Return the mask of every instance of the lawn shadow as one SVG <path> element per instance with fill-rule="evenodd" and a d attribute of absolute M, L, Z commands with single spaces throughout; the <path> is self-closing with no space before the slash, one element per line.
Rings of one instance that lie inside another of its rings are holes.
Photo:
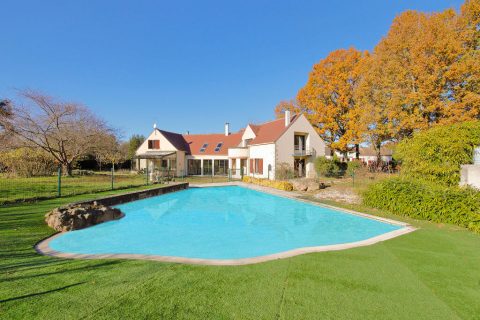
<path fill-rule="evenodd" d="M 98 268 L 113 266 L 123 263 L 125 261 L 106 261 L 108 262 L 104 262 L 93 265 L 89 265 L 70 269 L 63 269 L 58 271 L 48 272 L 30 275 L 24 276 L 20 276 L 8 278 L 3 280 L 4 282 L 15 281 L 24 279 L 28 279 L 40 277 L 45 276 L 58 275 L 73 272 L 87 271 L 91 270 L 95 270 Z"/>
<path fill-rule="evenodd" d="M 46 291 L 35 293 L 25 295 L 6 299 L 2 300 L 0 300 L 0 303 L 4 303 L 19 300 L 38 296 L 56 292 L 80 285 L 87 283 L 85 282 L 81 282 L 73 284 Z"/>

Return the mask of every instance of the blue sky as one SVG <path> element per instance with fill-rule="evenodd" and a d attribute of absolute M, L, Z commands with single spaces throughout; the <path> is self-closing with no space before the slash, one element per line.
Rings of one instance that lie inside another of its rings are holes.
<path fill-rule="evenodd" d="M 83 103 L 127 136 L 136 133 L 149 134 L 155 121 L 160 128 L 172 131 L 197 133 L 222 132 L 224 122 L 229 121 L 234 131 L 251 122 L 261 122 L 274 118 L 273 109 L 279 101 L 293 97 L 305 83 L 312 66 L 334 49 L 352 47 L 370 51 L 387 31 L 394 17 L 404 10 L 411 9 L 430 12 L 451 8 L 458 9 L 463 1 L 451 0 L 415 1 L 411 0 L 329 1 L 103 1 L 41 1 L 1 0 L 2 24 L 0 31 L 0 97 L 15 98 L 16 90 L 27 88 L 39 90 L 65 100 Z"/>

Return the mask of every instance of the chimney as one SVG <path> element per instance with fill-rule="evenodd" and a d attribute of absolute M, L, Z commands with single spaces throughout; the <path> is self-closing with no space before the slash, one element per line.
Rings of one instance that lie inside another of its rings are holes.
<path fill-rule="evenodd" d="M 225 136 L 229 136 L 230 133 L 229 128 L 229 124 L 227 121 L 225 124 Z"/>
<path fill-rule="evenodd" d="M 290 112 L 289 110 L 285 110 L 285 127 L 288 127 L 290 125 L 291 117 Z"/>

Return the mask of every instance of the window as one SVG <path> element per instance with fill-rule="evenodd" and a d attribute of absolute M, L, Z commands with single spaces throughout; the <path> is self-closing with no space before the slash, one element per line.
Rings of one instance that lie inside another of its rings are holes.
<path fill-rule="evenodd" d="M 214 160 L 214 174 L 217 175 L 227 175 L 228 173 L 228 160 L 227 160 L 221 159 L 223 160 Z"/>
<path fill-rule="evenodd" d="M 188 175 L 201 175 L 201 160 L 197 159 L 188 159 Z"/>
<path fill-rule="evenodd" d="M 214 150 L 215 152 L 219 152 L 223 144 L 223 142 L 220 142 L 220 144 L 219 142 Z"/>
<path fill-rule="evenodd" d="M 160 149 L 160 141 L 158 140 L 148 140 L 148 149 Z"/>
<path fill-rule="evenodd" d="M 306 148 L 305 137 L 306 139 L 305 135 L 294 135 L 294 142 L 295 150 L 298 151 L 305 151 Z"/>
<path fill-rule="evenodd" d="M 204 143 L 200 150 L 200 152 L 203 152 L 201 153 L 205 152 L 206 148 L 208 147 L 208 143 Z"/>
<path fill-rule="evenodd" d="M 263 159 L 250 159 L 250 173 L 257 174 L 263 174 Z"/>
<path fill-rule="evenodd" d="M 212 160 L 203 160 L 203 175 L 212 175 Z"/>

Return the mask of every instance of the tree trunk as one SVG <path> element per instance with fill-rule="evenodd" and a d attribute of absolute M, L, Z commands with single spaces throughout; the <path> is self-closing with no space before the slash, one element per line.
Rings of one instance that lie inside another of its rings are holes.
<path fill-rule="evenodd" d="M 63 171 L 65 175 L 71 177 L 72 175 L 73 168 L 71 163 L 70 162 L 63 165 Z"/>
<path fill-rule="evenodd" d="M 380 167 L 382 162 L 381 149 L 381 142 L 377 142 L 375 147 L 377 155 L 376 154 L 377 158 L 377 168 L 379 168 Z"/>
<path fill-rule="evenodd" d="M 355 144 L 355 156 L 356 160 L 359 160 L 360 158 L 360 149 L 359 144 Z"/>

